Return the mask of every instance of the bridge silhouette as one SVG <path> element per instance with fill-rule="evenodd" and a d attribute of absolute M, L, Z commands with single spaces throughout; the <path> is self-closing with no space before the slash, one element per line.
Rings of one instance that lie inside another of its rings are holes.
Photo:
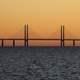
<path fill-rule="evenodd" d="M 16 43 L 15 43 L 17 40 L 24 41 L 24 47 L 29 47 L 29 40 L 32 41 L 60 41 L 60 46 L 64 47 L 65 45 L 65 41 L 72 41 L 73 45 L 71 46 L 76 46 L 76 41 L 80 41 L 80 39 L 66 39 L 65 36 L 65 26 L 63 25 L 61 25 L 60 34 L 60 38 L 53 38 L 55 39 L 49 38 L 44 39 L 42 38 L 29 38 L 29 28 L 28 24 L 26 25 L 25 23 L 24 28 L 24 38 L 17 38 L 19 39 L 15 38 L 0 38 L 1 43 L 0 47 L 5 47 L 4 41 L 8 40 L 7 41 L 9 40 L 10 41 L 14 42 L 12 43 L 12 47 L 16 47 Z M 53 46 L 55 46 L 54 44 Z M 7 46 L 8 46 L 8 45 L 7 44 Z"/>

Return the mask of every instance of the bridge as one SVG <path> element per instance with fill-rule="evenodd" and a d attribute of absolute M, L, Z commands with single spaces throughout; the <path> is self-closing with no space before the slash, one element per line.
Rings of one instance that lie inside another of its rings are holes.
<path fill-rule="evenodd" d="M 80 41 L 80 39 L 65 39 L 65 29 L 64 25 L 61 25 L 60 34 L 60 38 L 53 38 L 55 39 L 49 38 L 44 39 L 42 38 L 29 38 L 29 28 L 28 24 L 26 25 L 25 23 L 24 28 L 24 38 L 17 38 L 19 39 L 15 38 L 0 38 L 1 43 L 0 47 L 5 47 L 4 42 L 4 41 L 8 40 L 6 41 L 12 41 L 12 47 L 16 47 L 16 43 L 15 42 L 19 40 L 22 41 L 24 41 L 24 47 L 29 47 L 29 41 L 60 41 L 60 46 L 65 46 L 65 41 L 72 41 L 74 47 L 75 45 L 76 47 L 76 41 Z M 54 45 L 53 44 L 53 46 L 54 46 Z"/>

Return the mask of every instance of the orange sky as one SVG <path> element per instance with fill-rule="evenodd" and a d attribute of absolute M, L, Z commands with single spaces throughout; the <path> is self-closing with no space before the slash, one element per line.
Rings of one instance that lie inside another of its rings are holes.
<path fill-rule="evenodd" d="M 29 34 L 30 32 L 30 37 L 41 37 L 43 38 L 58 37 L 60 36 L 56 36 L 59 34 L 60 30 L 60 25 L 63 24 L 65 25 L 66 31 L 66 36 L 67 34 L 69 38 L 72 37 L 72 38 L 74 37 L 79 38 L 80 32 L 80 0 L 0 0 L 0 37 L 22 37 L 23 35 L 23 30 L 25 22 L 27 24 L 28 22 L 29 26 L 29 30 L 30 28 Z"/>

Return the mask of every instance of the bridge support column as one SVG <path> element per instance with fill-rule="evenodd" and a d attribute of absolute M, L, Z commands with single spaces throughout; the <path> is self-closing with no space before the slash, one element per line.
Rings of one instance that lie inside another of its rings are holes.
<path fill-rule="evenodd" d="M 62 25 L 61 28 L 61 46 L 64 46 L 64 25 Z"/>

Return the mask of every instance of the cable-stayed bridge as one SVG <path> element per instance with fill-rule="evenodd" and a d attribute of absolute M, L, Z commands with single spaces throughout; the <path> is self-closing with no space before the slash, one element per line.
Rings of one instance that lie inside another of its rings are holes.
<path fill-rule="evenodd" d="M 24 41 L 24 47 L 29 47 L 29 41 L 59 41 L 60 42 L 60 46 L 66 46 L 65 43 L 65 41 L 71 41 L 72 42 L 72 46 L 77 46 L 76 43 L 78 41 L 80 41 L 80 39 L 77 39 L 73 38 L 75 39 L 69 38 L 65 38 L 65 27 L 66 26 L 62 25 L 61 24 L 60 35 L 59 34 L 60 38 L 53 38 L 55 39 L 51 38 L 44 38 L 46 39 L 42 38 L 29 38 L 29 28 L 28 24 L 26 25 L 25 23 L 24 28 L 24 38 L 17 38 L 19 39 L 15 38 L 0 38 L 1 43 L 0 47 L 5 47 L 5 43 L 3 43 L 7 40 L 8 41 L 12 41 L 12 47 L 16 47 L 16 41 L 20 40 L 18 41 Z M 53 46 L 55 46 L 54 44 Z M 7 46 L 8 46 L 8 45 L 7 44 Z"/>

